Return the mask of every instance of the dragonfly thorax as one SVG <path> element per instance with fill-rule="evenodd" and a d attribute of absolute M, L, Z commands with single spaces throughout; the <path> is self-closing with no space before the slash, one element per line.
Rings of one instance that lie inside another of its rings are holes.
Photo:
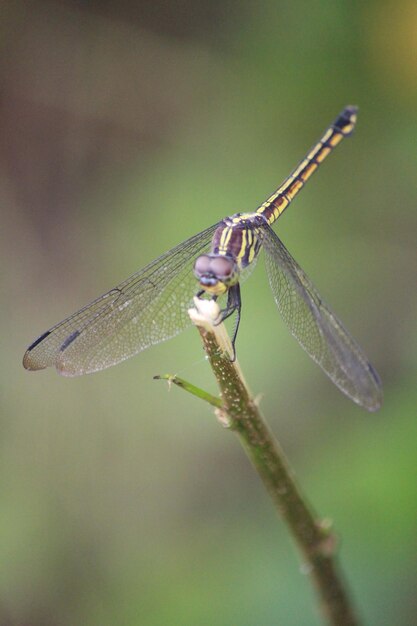
<path fill-rule="evenodd" d="M 194 273 L 200 285 L 204 291 L 213 295 L 220 295 L 226 292 L 230 287 L 238 282 L 239 276 L 239 270 L 237 265 L 232 257 L 216 254 L 205 254 L 199 256 L 196 260 L 194 266 Z"/>

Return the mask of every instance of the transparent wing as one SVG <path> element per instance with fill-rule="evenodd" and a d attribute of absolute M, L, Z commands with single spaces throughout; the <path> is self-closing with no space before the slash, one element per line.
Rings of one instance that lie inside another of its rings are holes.
<path fill-rule="evenodd" d="M 323 302 L 310 280 L 292 257 L 276 234 L 270 227 L 266 226 L 263 231 L 267 271 L 271 288 L 279 310 L 288 327 L 304 349 L 342 391 L 355 402 L 371 411 L 378 410 L 382 401 L 382 388 L 378 375 L 360 348 L 341 323 Z"/>
<path fill-rule="evenodd" d="M 60 373 L 71 377 L 104 369 L 130 357 L 148 347 L 174 336 L 191 324 L 187 311 L 192 304 L 192 299 L 199 288 L 193 273 L 193 259 L 210 246 L 213 234 L 218 225 L 216 224 L 172 249 L 108 292 L 104 294 L 42 335 L 29 347 L 24 356 L 23 366 L 32 371 L 55 365 Z"/>

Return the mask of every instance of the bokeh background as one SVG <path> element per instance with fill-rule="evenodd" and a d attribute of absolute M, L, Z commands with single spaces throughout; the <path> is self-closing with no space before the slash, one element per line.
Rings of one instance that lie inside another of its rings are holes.
<path fill-rule="evenodd" d="M 151 379 L 154 374 L 173 371 L 215 393 L 215 384 L 193 329 L 102 374 L 66 380 L 50 370 L 35 374 L 24 371 L 20 363 L 25 347 L 40 333 L 174 245 L 232 212 L 253 209 L 283 180 L 345 104 L 359 104 L 360 114 L 355 138 L 343 142 L 276 225 L 281 238 L 370 357 L 384 381 L 385 403 L 379 414 L 368 414 L 343 397 L 295 343 L 277 314 L 261 261 L 243 289 L 244 311 L 238 343 L 239 361 L 254 392 L 262 395 L 262 407 L 318 514 L 332 519 L 340 539 L 340 559 L 353 596 L 366 624 L 406 626 L 415 622 L 416 501 L 415 497 L 417 340 L 416 336 L 417 4 L 411 0 L 251 2 L 213 1 L 194 2 L 12 1 L 0 4 L 0 159 L 1 262 L 0 617 L 1 626 L 213 625 L 222 626 L 317 625 L 321 623 L 308 578 L 287 532 L 232 433 L 221 428 L 207 405 Z"/>

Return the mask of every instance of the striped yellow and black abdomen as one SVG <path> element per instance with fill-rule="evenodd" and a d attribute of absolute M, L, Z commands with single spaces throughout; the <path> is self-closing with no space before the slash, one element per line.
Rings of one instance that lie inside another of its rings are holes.
<path fill-rule="evenodd" d="M 318 167 L 343 138 L 349 136 L 353 131 L 356 123 L 357 115 L 357 107 L 353 106 L 348 106 L 342 112 L 332 125 L 328 128 L 322 137 L 297 167 L 284 182 L 256 211 L 264 215 L 270 225 L 282 214 L 282 213 Z"/>

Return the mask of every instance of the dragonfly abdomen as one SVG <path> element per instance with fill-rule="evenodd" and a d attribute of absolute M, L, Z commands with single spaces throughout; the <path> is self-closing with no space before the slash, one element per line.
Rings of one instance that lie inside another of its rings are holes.
<path fill-rule="evenodd" d="M 270 225 L 274 223 L 287 207 L 293 199 L 324 160 L 341 141 L 345 137 L 351 135 L 355 127 L 357 116 L 357 107 L 353 106 L 347 106 L 331 126 L 326 130 L 324 134 L 311 150 L 279 188 L 257 209 L 257 213 L 264 215 L 267 221 Z"/>

